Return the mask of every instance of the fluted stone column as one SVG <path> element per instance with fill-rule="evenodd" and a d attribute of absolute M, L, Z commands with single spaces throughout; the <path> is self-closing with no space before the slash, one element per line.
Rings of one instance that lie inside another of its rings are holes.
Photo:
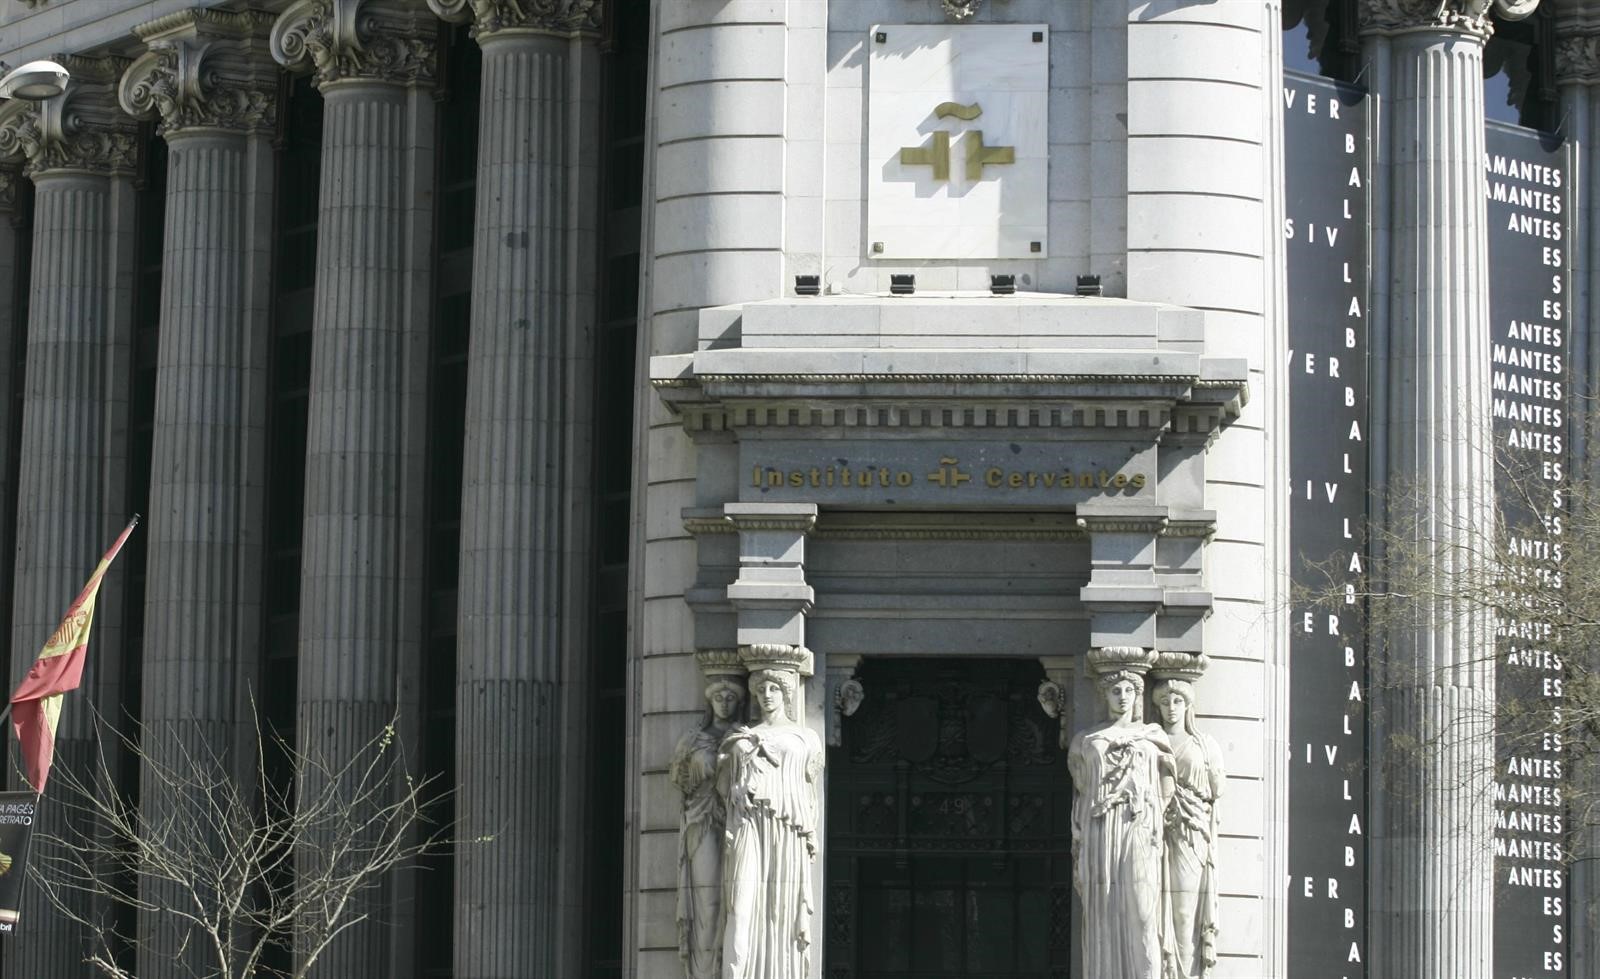
<path fill-rule="evenodd" d="M 513 979 L 524 976 L 577 974 L 583 924 L 576 901 L 586 829 L 573 815 L 587 779 L 583 750 L 587 593 L 592 576 L 588 553 L 593 296 L 583 285 L 595 250 L 593 226 L 597 54 L 600 2 L 584 0 L 531 4 L 497 0 L 429 0 L 447 20 L 468 20 L 483 55 L 460 553 L 457 707 L 458 828 L 464 839 L 493 834 L 494 846 L 457 850 L 454 973 L 461 979 Z"/>
<path fill-rule="evenodd" d="M 126 390 L 109 383 L 116 369 L 125 370 L 128 345 L 127 292 L 121 277 L 132 270 L 123 247 L 133 231 L 130 177 L 136 160 L 136 126 L 116 105 L 115 84 L 127 63 L 122 59 L 68 59 L 73 81 L 65 93 L 39 104 L 9 102 L 0 107 L 0 156 L 23 159 L 36 188 L 30 309 L 18 493 L 15 587 L 10 659 L 13 685 L 27 669 L 125 519 L 119 461 L 124 451 L 116 441 Z M 6 974 L 46 979 L 83 976 L 83 936 L 32 887 L 25 889 L 22 913 L 29 940 L 5 942 Z M 92 654 L 87 661 L 83 693 L 67 703 L 57 732 L 55 766 L 82 766 L 89 756 L 93 717 L 83 700 L 89 691 L 107 694 L 118 667 L 117 604 L 107 608 L 103 590 Z M 61 809 L 43 806 L 39 833 L 61 833 Z M 121 587 L 114 573 L 106 586 Z"/>
<path fill-rule="evenodd" d="M 1571 277 L 1570 321 L 1574 326 L 1572 359 L 1577 366 L 1571 375 L 1575 396 L 1568 401 L 1575 418 L 1571 424 L 1573 466 L 1591 486 L 1600 474 L 1600 442 L 1593 437 L 1600 419 L 1593 400 L 1600 384 L 1600 317 L 1595 304 L 1600 294 L 1600 196 L 1595 189 L 1600 183 L 1600 160 L 1593 155 L 1600 129 L 1600 10 L 1584 0 L 1553 0 L 1557 18 L 1556 71 L 1563 113 L 1563 134 L 1578 150 L 1572 195 L 1574 236 L 1569 241 Z M 1600 979 L 1600 870 L 1593 859 L 1580 859 L 1572 863 L 1568 934 L 1572 936 L 1571 975 L 1583 979 Z M 1576 774 L 1575 796 L 1592 799 L 1600 789 L 1600 773 L 1591 765 Z M 1577 843 L 1586 858 L 1600 854 L 1600 826 L 1588 820 Z"/>
<path fill-rule="evenodd" d="M 434 82 L 436 21 L 419 0 L 299 0 L 280 16 L 271 34 L 273 55 L 291 70 L 312 70 L 324 100 L 316 277 L 306 462 L 298 681 L 298 748 L 337 764 L 354 756 L 383 732 L 405 699 L 409 664 L 419 644 L 415 614 L 422 597 L 411 544 L 420 534 L 420 480 L 415 466 L 423 433 L 413 408 L 424 399 L 417 371 L 420 333 L 413 289 L 412 170 L 432 147 L 416 147 L 413 94 Z M 354 897 L 372 918 L 344 933 L 318 960 L 315 976 L 386 979 L 411 971 L 410 936 L 394 926 L 406 909 L 398 880 Z M 308 846 L 296 864 L 299 874 L 314 873 L 321 855 Z"/>
<path fill-rule="evenodd" d="M 185 759 L 254 761 L 254 744 L 236 741 L 242 699 L 258 686 L 263 425 L 271 168 L 270 134 L 277 113 L 276 66 L 267 49 L 268 14 L 189 10 L 148 23 L 134 31 L 150 48 L 124 74 L 119 94 L 124 109 L 136 117 L 156 118 L 169 147 L 160 332 L 154 413 L 142 699 L 143 749 L 155 762 L 182 767 Z M 140 925 L 139 975 L 185 977 L 203 971 L 204 944 L 180 930 L 171 915 L 146 914 Z M 169 785 L 145 772 L 140 805 L 156 819 L 175 807 L 200 804 L 174 796 Z M 163 907 L 183 900 L 180 890 L 147 882 L 146 900 Z M 248 780 L 253 773 L 235 763 L 235 774 Z"/>
<path fill-rule="evenodd" d="M 18 264 L 24 253 L 21 195 L 25 192 L 25 178 L 19 165 L 0 165 L 0 457 L 11 458 L 14 419 L 16 415 L 11 368 L 19 345 L 25 338 L 25 322 L 16 317 L 18 289 L 28 289 L 28 282 L 22 280 Z M 17 487 L 6 474 L 0 474 L 0 515 L 10 511 L 17 502 Z M 10 542 L 0 540 L 0 554 L 9 549 Z"/>
<path fill-rule="evenodd" d="M 1389 306 L 1387 456 L 1392 497 L 1384 513 L 1390 536 L 1409 536 L 1452 561 L 1478 561 L 1477 529 L 1494 525 L 1484 144 L 1483 47 L 1491 29 L 1482 6 L 1469 0 L 1363 0 L 1369 57 L 1385 60 L 1389 79 L 1387 144 L 1391 255 Z M 1487 979 L 1491 970 L 1493 926 L 1492 786 L 1494 757 L 1492 715 L 1495 699 L 1493 622 L 1470 603 L 1453 604 L 1446 598 L 1418 599 L 1410 623 L 1389 630 L 1375 698 L 1382 812 L 1374 813 L 1371 974 L 1438 979 Z M 1444 595 L 1473 568 L 1440 564 L 1436 585 L 1417 584 L 1421 595 Z"/>

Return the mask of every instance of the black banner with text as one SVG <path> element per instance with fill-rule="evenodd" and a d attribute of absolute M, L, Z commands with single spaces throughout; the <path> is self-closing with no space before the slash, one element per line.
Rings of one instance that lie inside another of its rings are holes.
<path fill-rule="evenodd" d="M 1565 148 L 1533 131 L 1491 124 L 1486 140 L 1490 290 L 1492 408 L 1496 451 L 1496 491 L 1507 571 L 1524 580 L 1510 588 L 1561 589 L 1562 535 L 1567 453 L 1569 329 L 1567 314 L 1568 158 Z M 1508 613 L 1496 624 L 1498 721 L 1495 786 L 1495 976 L 1499 979 L 1567 976 L 1568 907 L 1560 735 L 1554 720 L 1562 709 L 1563 681 L 1561 658 L 1550 647 L 1551 622 Z"/>
<path fill-rule="evenodd" d="M 1321 79 L 1286 72 L 1284 92 L 1287 184 L 1285 238 L 1287 242 L 1291 505 L 1290 555 L 1292 579 L 1300 596 L 1291 619 L 1289 732 L 1290 746 L 1288 961 L 1291 975 L 1355 979 L 1366 975 L 1366 646 L 1361 603 L 1355 597 L 1367 518 L 1368 341 L 1367 318 L 1369 259 L 1367 106 L 1362 91 Z M 1348 600 L 1312 601 L 1308 596 L 1341 595 L 1348 586 Z"/>
<path fill-rule="evenodd" d="M 38 797 L 31 790 L 0 792 L 0 933 L 13 933 L 17 927 L 23 887 L 26 879 L 26 864 L 31 841 Z"/>

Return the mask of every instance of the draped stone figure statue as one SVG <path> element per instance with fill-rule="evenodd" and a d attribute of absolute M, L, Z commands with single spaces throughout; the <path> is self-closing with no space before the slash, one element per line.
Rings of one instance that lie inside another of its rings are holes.
<path fill-rule="evenodd" d="M 716 793 L 716 768 L 721 742 L 733 726 L 744 700 L 744 687 L 735 676 L 712 674 L 704 693 L 708 706 L 705 718 L 679 740 L 668 771 L 672 782 L 684 794 L 681 820 L 677 920 L 679 947 L 687 979 L 720 979 L 722 952 L 722 855 L 726 825 L 724 801 Z"/>
<path fill-rule="evenodd" d="M 779 661 L 760 666 L 753 661 L 749 679 L 753 724 L 735 727 L 723 741 L 718 764 L 718 787 L 727 807 L 726 848 L 723 857 L 723 979 L 807 979 L 812 938 L 812 866 L 816 851 L 818 784 L 825 757 L 820 738 L 798 723 L 798 671 Z"/>
<path fill-rule="evenodd" d="M 1194 691 L 1192 683 L 1182 678 L 1165 678 L 1156 683 L 1153 697 L 1172 748 L 1175 784 L 1166 814 L 1165 859 L 1168 929 L 1167 951 L 1174 979 L 1209 979 L 1216 965 L 1218 925 L 1215 859 L 1217 836 L 1216 803 L 1223 790 L 1225 778 L 1220 747 L 1213 738 L 1196 730 L 1193 717 Z"/>
<path fill-rule="evenodd" d="M 1170 790 L 1173 758 L 1166 731 L 1143 722 L 1144 675 L 1153 663 L 1154 654 L 1139 648 L 1109 647 L 1090 651 L 1089 660 L 1108 710 L 1108 719 L 1073 736 L 1067 755 L 1075 790 L 1072 818 L 1074 884 L 1083 908 L 1083 976 L 1098 979 L 1163 979 L 1163 853 L 1165 790 Z"/>

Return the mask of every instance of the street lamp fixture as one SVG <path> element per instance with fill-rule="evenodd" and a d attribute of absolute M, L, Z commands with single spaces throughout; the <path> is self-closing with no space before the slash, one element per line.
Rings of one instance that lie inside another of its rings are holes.
<path fill-rule="evenodd" d="M 59 95 L 65 90 L 69 77 L 67 70 L 60 64 L 47 60 L 37 60 L 10 71 L 0 78 L 0 99 L 19 99 L 29 101 L 40 101 Z"/>

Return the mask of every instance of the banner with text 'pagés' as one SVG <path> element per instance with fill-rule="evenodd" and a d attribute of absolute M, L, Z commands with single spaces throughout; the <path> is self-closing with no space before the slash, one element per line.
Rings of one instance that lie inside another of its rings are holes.
<path fill-rule="evenodd" d="M 37 798 L 33 791 L 0 792 L 0 933 L 12 933 L 17 925 L 28 856 L 35 817 Z"/>

